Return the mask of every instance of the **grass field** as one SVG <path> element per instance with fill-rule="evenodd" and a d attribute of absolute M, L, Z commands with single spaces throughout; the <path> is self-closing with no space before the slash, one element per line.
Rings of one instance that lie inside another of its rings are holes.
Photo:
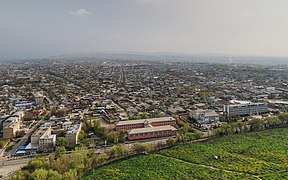
<path fill-rule="evenodd" d="M 150 155 L 139 155 L 98 168 L 92 171 L 82 179 L 261 179 L 288 179 L 288 129 L 275 129 L 258 132 L 250 133 L 243 135 L 236 135 L 207 141 L 202 143 L 192 144 L 185 144 L 172 147 Z"/>

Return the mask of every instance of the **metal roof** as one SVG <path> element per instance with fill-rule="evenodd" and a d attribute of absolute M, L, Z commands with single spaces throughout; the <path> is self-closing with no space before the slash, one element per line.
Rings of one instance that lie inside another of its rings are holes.
<path fill-rule="evenodd" d="M 117 126 L 124 125 L 136 124 L 145 123 L 143 122 L 148 121 L 148 123 L 156 122 L 167 121 L 174 121 L 176 120 L 172 117 L 159 117 L 161 118 L 156 118 L 144 119 L 134 120 L 120 121 L 117 123 L 116 124 Z"/>
<path fill-rule="evenodd" d="M 170 125 L 167 125 L 163 126 L 159 126 L 151 127 L 141 128 L 133 129 L 127 133 L 130 134 L 128 135 L 135 134 L 143 133 L 152 132 L 165 131 L 169 130 L 176 131 L 177 129 Z"/>

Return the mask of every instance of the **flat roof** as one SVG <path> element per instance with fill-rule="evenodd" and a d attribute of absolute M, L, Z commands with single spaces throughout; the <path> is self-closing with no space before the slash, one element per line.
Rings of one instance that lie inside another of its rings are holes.
<path fill-rule="evenodd" d="M 267 105 L 267 103 L 251 103 L 249 104 L 231 104 L 226 106 L 229 107 L 243 107 L 247 106 L 260 105 Z"/>
<path fill-rule="evenodd" d="M 167 125 L 163 126 L 159 126 L 151 127 L 141 128 L 133 129 L 128 132 L 129 136 L 131 134 L 136 134 L 143 133 L 152 132 L 163 131 L 172 130 L 176 131 L 177 129 L 170 125 Z"/>
<path fill-rule="evenodd" d="M 176 120 L 172 117 L 159 117 L 161 118 L 156 118 L 144 119 L 134 120 L 120 121 L 117 123 L 116 124 L 117 126 L 124 125 L 136 124 L 145 123 L 143 122 L 147 120 L 148 122 L 149 123 L 155 122 L 168 121 L 174 121 Z"/>

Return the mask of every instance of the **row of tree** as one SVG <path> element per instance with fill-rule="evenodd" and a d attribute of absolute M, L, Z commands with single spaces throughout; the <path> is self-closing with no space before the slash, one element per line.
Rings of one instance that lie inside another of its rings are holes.
<path fill-rule="evenodd" d="M 286 112 L 284 113 L 282 113 L 277 116 L 263 118 L 261 119 L 253 119 L 249 122 L 239 122 L 239 121 L 227 124 L 220 127 L 216 129 L 214 129 L 212 134 L 210 135 L 221 136 L 222 136 L 234 134 L 241 134 L 252 131 L 256 131 L 273 128 L 282 127 L 287 125 L 288 123 L 288 113 Z"/>
<path fill-rule="evenodd" d="M 125 142 L 125 131 L 123 130 L 118 132 L 114 131 L 109 131 L 104 127 L 102 126 L 100 121 L 94 121 L 86 119 L 84 119 L 83 122 L 83 129 L 82 133 L 85 135 L 80 136 L 80 140 L 84 141 L 84 139 L 88 138 L 87 135 L 88 134 L 92 132 L 93 134 L 97 136 L 100 140 L 105 141 L 108 143 L 114 143 Z"/>
<path fill-rule="evenodd" d="M 88 149 L 85 147 L 78 147 L 70 154 L 66 154 L 66 149 L 62 146 L 57 147 L 56 151 L 48 156 L 48 158 L 44 157 L 35 158 L 31 161 L 24 167 L 20 170 L 16 172 L 11 176 L 10 180 L 19 180 L 23 179 L 42 180 L 50 179 L 61 180 L 73 180 L 80 179 L 82 175 L 90 170 L 105 164 L 108 162 L 114 161 L 120 158 L 124 158 L 133 155 L 141 153 L 149 153 L 160 147 L 149 144 L 145 144 L 135 143 L 128 148 L 123 146 L 122 144 L 116 145 L 112 147 L 104 153 L 100 154 L 96 154 L 94 149 Z"/>

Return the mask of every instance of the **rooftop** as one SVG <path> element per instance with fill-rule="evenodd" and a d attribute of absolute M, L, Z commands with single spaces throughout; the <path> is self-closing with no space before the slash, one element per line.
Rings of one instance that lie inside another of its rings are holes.
<path fill-rule="evenodd" d="M 174 121 L 176 120 L 172 117 L 159 117 L 161 118 L 156 118 L 144 119 L 134 120 L 120 121 L 117 123 L 115 124 L 118 126 L 122 125 L 137 124 L 144 123 L 144 121 L 148 121 L 148 123 L 156 122 L 167 121 Z"/>
<path fill-rule="evenodd" d="M 144 133 L 151 132 L 165 131 L 169 130 L 176 131 L 177 129 L 170 125 L 165 125 L 167 126 L 157 126 L 153 127 L 141 128 L 133 129 L 129 132 L 128 133 L 129 135 L 132 134 Z"/>

